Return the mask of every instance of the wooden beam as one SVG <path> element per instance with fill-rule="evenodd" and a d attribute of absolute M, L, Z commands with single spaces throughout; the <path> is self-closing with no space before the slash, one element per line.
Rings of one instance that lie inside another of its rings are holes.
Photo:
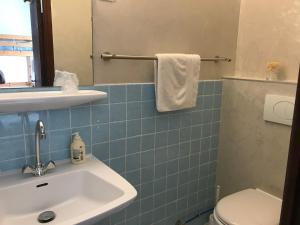
<path fill-rule="evenodd" d="M 23 42 L 7 41 L 0 41 L 0 46 L 3 47 L 21 47 L 28 48 L 32 48 L 32 42 Z"/>
<path fill-rule="evenodd" d="M 12 83 L 0 84 L 0 88 L 5 88 L 20 87 L 31 87 L 34 85 L 30 82 L 14 82 L 16 83 Z"/>
<path fill-rule="evenodd" d="M 12 35 L 0 34 L 0 40 L 17 40 L 28 41 L 32 41 L 32 37 L 30 36 L 14 35 Z"/>
<path fill-rule="evenodd" d="M 18 56 L 22 57 L 33 56 L 33 52 L 31 51 L 0 51 L 0 56 Z"/>

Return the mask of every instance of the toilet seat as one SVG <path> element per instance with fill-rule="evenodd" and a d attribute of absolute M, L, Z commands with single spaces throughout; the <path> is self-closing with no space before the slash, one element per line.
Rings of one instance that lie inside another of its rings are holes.
<path fill-rule="evenodd" d="M 217 224 L 215 225 L 279 225 L 279 220 L 282 200 L 262 191 L 258 189 L 248 189 L 243 191 L 230 195 L 220 200 L 215 209 L 214 213 L 214 217 Z"/>
<path fill-rule="evenodd" d="M 228 225 L 220 220 L 222 219 L 220 218 L 219 218 L 216 212 L 216 211 L 215 209 L 213 214 L 214 218 L 214 224 L 212 225 Z"/>

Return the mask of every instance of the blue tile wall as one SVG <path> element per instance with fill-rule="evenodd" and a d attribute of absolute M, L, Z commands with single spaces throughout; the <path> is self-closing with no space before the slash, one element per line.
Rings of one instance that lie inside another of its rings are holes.
<path fill-rule="evenodd" d="M 34 136 L 35 124 L 38 119 L 42 119 L 46 123 L 47 138 L 42 144 L 42 160 L 61 160 L 69 158 L 69 148 L 72 133 L 79 131 L 85 142 L 88 151 L 125 177 L 138 191 L 138 197 L 128 208 L 98 223 L 100 225 L 174 225 L 177 219 L 184 220 L 213 207 L 218 146 L 221 102 L 222 98 L 222 81 L 201 81 L 199 85 L 199 94 L 196 108 L 168 113 L 160 113 L 156 111 L 154 85 L 149 84 L 104 85 L 89 88 L 107 92 L 109 98 L 92 103 L 66 109 L 10 114 L 0 114 L 0 171 L 20 169 L 23 165 L 33 163 L 34 159 Z"/>

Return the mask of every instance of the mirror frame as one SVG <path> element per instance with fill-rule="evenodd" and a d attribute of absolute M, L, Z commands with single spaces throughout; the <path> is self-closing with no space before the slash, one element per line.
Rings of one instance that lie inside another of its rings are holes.
<path fill-rule="evenodd" d="M 54 59 L 53 40 L 52 23 L 51 4 L 51 0 L 26 0 L 31 2 L 30 3 L 31 22 L 32 30 L 33 53 L 34 59 L 34 68 L 36 80 L 36 87 L 49 87 L 53 86 L 55 70 L 54 67 Z"/>

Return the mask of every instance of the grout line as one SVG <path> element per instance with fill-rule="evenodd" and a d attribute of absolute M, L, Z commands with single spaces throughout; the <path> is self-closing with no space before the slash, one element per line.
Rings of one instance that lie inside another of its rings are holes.
<path fill-rule="evenodd" d="M 50 145 L 51 141 L 51 135 L 49 135 L 49 138 L 48 151 L 49 160 L 52 160 L 51 153 L 51 149 Z M 46 110 L 46 115 L 47 125 L 50 126 L 50 115 L 49 110 Z M 48 134 L 52 132 L 50 131 L 49 129 Z"/>
<path fill-rule="evenodd" d="M 140 154 L 139 157 L 140 165 L 139 170 L 139 174 L 140 172 L 139 181 L 140 185 L 142 185 L 142 170 L 141 166 L 142 156 L 142 144 L 143 140 L 141 136 L 140 140 L 139 153 Z M 141 206 L 141 195 L 138 195 L 138 198 L 140 202 L 139 205 L 139 213 L 140 215 L 142 210 L 141 208 L 142 204 Z M 143 88 L 141 84 L 140 89 L 140 98 L 142 101 L 143 93 Z M 141 105 L 140 116 L 142 119 L 143 111 L 142 103 L 140 103 Z M 142 121 L 141 119 L 140 128 L 142 134 Z M 153 193 L 153 190 L 152 191 Z M 141 215 L 140 216 L 141 218 Z"/>
<path fill-rule="evenodd" d="M 28 114 L 27 112 L 25 113 L 21 113 L 22 117 L 22 131 L 23 135 L 24 147 L 24 153 L 25 163 L 28 164 L 29 162 L 27 160 L 27 145 L 25 133 L 26 133 L 25 127 L 25 123 L 28 122 L 29 122 Z M 26 121 L 25 119 L 26 116 Z M 29 124 L 28 125 L 29 127 Z"/>
<path fill-rule="evenodd" d="M 111 88 L 112 87 L 108 86 L 108 91 L 109 95 L 108 102 L 108 122 L 109 120 L 108 127 L 108 142 L 109 140 L 108 146 L 109 152 L 109 156 L 108 163 L 109 161 L 109 166 L 111 166 L 111 143 L 110 139 L 111 141 L 110 132 L 110 125 L 109 125 L 111 117 Z"/>
<path fill-rule="evenodd" d="M 93 108 L 91 103 L 90 106 L 90 135 L 91 133 L 90 138 L 90 149 L 91 147 L 90 151 L 92 155 L 94 155 L 93 148 L 93 138 L 92 140 L 93 134 L 92 124 L 93 122 L 93 110 L 92 112 Z"/>
<path fill-rule="evenodd" d="M 125 163 L 124 170 L 124 174 L 126 174 L 127 168 L 127 123 L 126 121 L 121 123 L 125 123 L 125 139 L 124 144 L 125 144 L 124 149 L 125 153 L 124 151 L 124 159 Z M 128 108 L 127 100 L 128 92 L 127 94 L 128 90 L 128 86 L 126 86 L 125 89 L 125 100 L 126 104 L 125 109 L 125 118 L 127 121 L 127 106 Z M 126 215 L 125 218 L 126 220 Z"/>

